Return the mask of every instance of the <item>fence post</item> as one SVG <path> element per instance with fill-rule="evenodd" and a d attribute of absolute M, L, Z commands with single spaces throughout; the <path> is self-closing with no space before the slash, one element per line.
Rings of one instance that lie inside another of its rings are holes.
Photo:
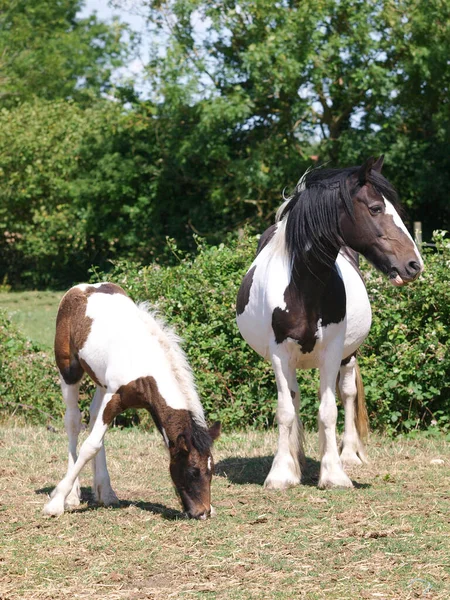
<path fill-rule="evenodd" d="M 420 221 L 416 221 L 413 225 L 414 229 L 414 239 L 416 244 L 420 249 L 422 245 L 422 224 Z"/>

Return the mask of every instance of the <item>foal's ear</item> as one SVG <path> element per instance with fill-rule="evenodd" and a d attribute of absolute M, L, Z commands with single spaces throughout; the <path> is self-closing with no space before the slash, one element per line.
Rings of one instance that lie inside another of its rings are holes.
<path fill-rule="evenodd" d="M 376 171 L 379 173 L 381 173 L 384 161 L 384 155 L 380 155 L 373 165 L 372 168 L 372 170 Z"/>
<path fill-rule="evenodd" d="M 221 430 L 221 422 L 217 421 L 209 428 L 209 433 L 211 437 L 212 441 L 214 441 L 220 436 Z"/>
<path fill-rule="evenodd" d="M 190 439 L 184 434 L 180 434 L 177 439 L 176 442 L 175 447 L 175 451 L 178 453 L 189 454 L 190 450 L 192 449 L 192 445 Z"/>
<path fill-rule="evenodd" d="M 358 172 L 358 180 L 361 186 L 365 185 L 366 181 L 367 183 L 367 178 L 370 171 L 373 167 L 375 162 L 375 158 L 373 157 L 369 157 L 366 161 L 360 168 Z"/>

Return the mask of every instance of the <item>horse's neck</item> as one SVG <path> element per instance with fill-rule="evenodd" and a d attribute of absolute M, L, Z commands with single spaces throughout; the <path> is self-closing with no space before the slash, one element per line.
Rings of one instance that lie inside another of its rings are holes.
<path fill-rule="evenodd" d="M 333 261 L 331 265 L 322 263 L 313 258 L 307 264 L 298 257 L 292 262 L 290 282 L 288 287 L 289 293 L 296 295 L 303 305 L 307 312 L 311 311 L 316 312 L 321 299 L 326 291 L 329 280 L 332 273 L 335 268 L 335 261 Z M 335 260 L 336 259 L 338 253 L 336 252 Z"/>

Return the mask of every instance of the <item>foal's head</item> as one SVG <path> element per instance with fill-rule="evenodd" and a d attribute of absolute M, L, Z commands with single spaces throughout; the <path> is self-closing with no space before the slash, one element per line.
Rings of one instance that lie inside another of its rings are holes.
<path fill-rule="evenodd" d="M 169 447 L 170 455 L 170 473 L 176 489 L 188 517 L 198 519 L 207 519 L 211 514 L 211 500 L 210 489 L 214 466 L 211 450 L 212 443 L 220 434 L 220 423 L 216 423 L 207 430 L 193 422 L 192 429 L 179 435 L 174 445 Z"/>
<path fill-rule="evenodd" d="M 407 230 L 395 207 L 397 196 L 392 186 L 381 174 L 383 156 L 377 160 L 371 158 L 361 167 L 353 172 L 347 180 L 347 189 L 351 196 L 352 206 L 346 205 L 344 199 L 344 209 L 341 213 L 340 224 L 343 239 L 348 246 L 361 253 L 378 269 L 389 276 L 392 285 L 401 286 L 416 279 L 423 270 L 423 262 L 416 245 Z"/>

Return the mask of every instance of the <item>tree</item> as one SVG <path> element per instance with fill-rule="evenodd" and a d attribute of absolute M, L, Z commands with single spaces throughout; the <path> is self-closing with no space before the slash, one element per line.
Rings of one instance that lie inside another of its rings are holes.
<path fill-rule="evenodd" d="M 121 37 L 126 27 L 116 21 L 111 25 L 99 22 L 94 15 L 86 19 L 80 19 L 76 16 L 83 4 L 83 0 L 32 0 L 0 0 L 0 106 L 14 106 L 35 96 L 47 99 L 70 98 L 86 102 L 92 95 L 97 96 L 111 87 L 111 75 L 114 68 L 122 65 L 126 55 L 126 48 Z"/>
<path fill-rule="evenodd" d="M 449 3 L 443 0 L 377 0 L 369 3 L 364 0 L 285 0 L 276 4 L 269 0 L 215 1 L 190 0 L 161 2 L 150 2 L 150 18 L 155 34 L 163 31 L 168 51 L 155 53 L 149 72 L 162 120 L 169 114 L 173 123 L 174 143 L 169 158 L 183 168 L 176 168 L 170 184 L 174 190 L 188 189 L 191 196 L 202 200 L 202 210 L 186 206 L 185 215 L 203 232 L 225 225 L 236 227 L 243 219 L 271 218 L 284 185 L 293 186 L 304 169 L 314 161 L 354 165 L 373 153 L 387 153 L 386 174 L 395 182 L 415 217 L 434 227 L 440 224 L 438 214 L 448 210 L 448 154 L 443 150 L 450 140 L 448 100 L 450 20 Z M 429 212 L 430 195 L 437 210 Z"/>
<path fill-rule="evenodd" d="M 151 259 L 155 246 L 152 234 L 160 232 L 152 227 L 153 183 L 158 174 L 157 157 L 152 153 L 155 145 L 151 137 L 151 116 L 142 113 L 124 112 L 120 104 L 104 100 L 84 109 L 72 101 L 36 101 L 0 111 L 0 268 L 0 281 L 6 276 L 11 283 L 32 286 L 65 286 L 86 278 L 90 265 L 104 266 L 106 261 L 117 256 Z"/>

